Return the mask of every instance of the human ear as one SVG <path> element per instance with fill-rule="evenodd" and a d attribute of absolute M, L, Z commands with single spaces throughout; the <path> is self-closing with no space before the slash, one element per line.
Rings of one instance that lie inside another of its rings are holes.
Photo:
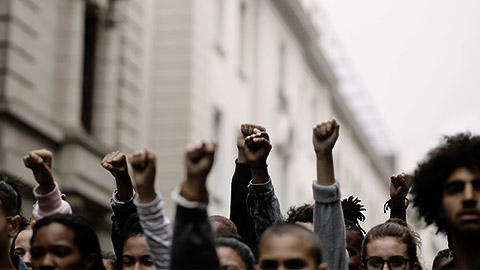
<path fill-rule="evenodd" d="M 418 262 L 414 262 L 413 266 L 413 270 L 418 270 L 419 266 Z"/>
<path fill-rule="evenodd" d="M 91 269 L 93 266 L 95 262 L 96 256 L 94 253 L 90 253 L 87 257 L 87 258 L 84 259 L 84 263 L 85 269 Z"/>
<path fill-rule="evenodd" d="M 317 267 L 317 270 L 326 270 L 328 267 L 327 263 L 321 263 L 323 264 L 319 264 Z"/>
<path fill-rule="evenodd" d="M 9 235 L 10 238 L 14 238 L 19 232 L 20 225 L 21 221 L 21 217 L 18 215 L 14 215 L 16 216 L 11 217 L 9 223 L 8 231 Z"/>

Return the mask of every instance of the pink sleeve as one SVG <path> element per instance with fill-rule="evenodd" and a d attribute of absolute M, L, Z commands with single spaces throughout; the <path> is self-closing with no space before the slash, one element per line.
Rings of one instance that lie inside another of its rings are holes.
<path fill-rule="evenodd" d="M 68 214 L 72 213 L 71 207 L 68 202 L 67 202 L 61 198 L 61 194 L 57 183 L 55 183 L 55 188 L 50 192 L 46 194 L 42 194 L 38 193 L 39 186 L 36 186 L 33 191 L 34 196 L 37 200 L 37 204 L 33 210 L 33 215 L 34 219 L 38 221 L 44 217 L 57 213 Z"/>

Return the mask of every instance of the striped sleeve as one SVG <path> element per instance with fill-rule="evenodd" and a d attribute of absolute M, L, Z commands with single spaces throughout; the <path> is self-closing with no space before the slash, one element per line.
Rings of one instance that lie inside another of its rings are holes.
<path fill-rule="evenodd" d="M 140 204 L 136 198 L 135 203 L 140 220 L 140 222 L 146 238 L 147 247 L 153 260 L 155 265 L 155 269 L 168 269 L 170 261 L 170 253 L 169 255 L 172 239 L 172 231 L 169 218 L 165 214 L 164 207 L 164 203 L 161 196 L 157 191 L 157 196 L 152 202 L 145 204 Z"/>

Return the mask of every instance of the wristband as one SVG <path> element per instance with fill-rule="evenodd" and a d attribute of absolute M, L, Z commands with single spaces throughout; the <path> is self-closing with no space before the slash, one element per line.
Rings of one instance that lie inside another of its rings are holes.
<path fill-rule="evenodd" d="M 407 208 L 409 204 L 409 199 L 407 198 L 405 198 L 405 204 L 404 208 L 399 209 L 397 208 L 392 208 L 391 201 L 391 199 L 387 200 L 385 204 L 384 205 L 384 213 L 385 213 L 390 209 L 392 211 L 396 212 L 405 211 Z"/>
<path fill-rule="evenodd" d="M 268 164 L 264 164 L 266 165 L 254 166 L 250 166 L 250 168 L 254 169 L 258 169 L 267 168 L 268 166 Z"/>
<path fill-rule="evenodd" d="M 133 191 L 132 197 L 126 201 L 119 201 L 116 197 L 117 193 L 118 195 L 118 190 L 115 190 L 112 195 L 112 198 L 115 203 L 122 205 L 126 204 L 133 201 L 134 198 L 136 194 L 135 190 L 131 190 Z"/>

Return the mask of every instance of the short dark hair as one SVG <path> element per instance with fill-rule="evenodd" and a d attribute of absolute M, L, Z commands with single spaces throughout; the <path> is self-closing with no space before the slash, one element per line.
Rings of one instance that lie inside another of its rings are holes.
<path fill-rule="evenodd" d="M 22 196 L 21 194 L 25 192 L 25 187 L 22 183 L 20 179 L 13 177 L 9 177 L 3 174 L 0 174 L 0 195 L 1 207 L 6 216 L 12 216 L 19 215 L 21 219 L 19 230 L 22 230 L 26 228 L 28 224 L 28 220 L 24 217 L 21 211 L 22 205 Z"/>
<path fill-rule="evenodd" d="M 260 255 L 260 247 L 263 243 L 267 239 L 272 236 L 281 235 L 291 235 L 299 237 L 304 241 L 310 244 L 310 253 L 314 260 L 317 265 L 322 263 L 322 252 L 320 238 L 316 234 L 301 226 L 296 224 L 290 223 L 276 223 L 267 228 L 260 238 L 259 243 L 259 257 Z"/>
<path fill-rule="evenodd" d="M 417 250 L 420 250 L 421 246 L 421 243 L 419 235 L 409 227 L 407 223 L 404 220 L 396 218 L 392 218 L 383 223 L 377 225 L 371 228 L 367 233 L 362 244 L 361 254 L 361 258 L 364 263 L 367 258 L 366 247 L 371 241 L 387 237 L 395 237 L 401 242 L 407 244 L 407 253 L 410 258 L 411 262 L 417 262 L 420 270 L 422 269 L 421 265 L 418 259 Z"/>
<path fill-rule="evenodd" d="M 74 241 L 83 259 L 87 258 L 91 254 L 95 255 L 94 263 L 90 269 L 105 269 L 102 260 L 102 256 L 98 238 L 94 230 L 81 217 L 69 214 L 62 214 L 58 213 L 43 218 L 36 222 L 33 228 L 33 232 L 31 240 L 32 247 L 35 238 L 40 228 L 54 223 L 58 223 L 66 227 L 74 232 Z"/>
<path fill-rule="evenodd" d="M 304 222 L 305 223 L 313 223 L 313 208 L 314 208 L 312 204 L 303 204 L 303 205 L 296 207 L 298 206 L 292 206 L 288 209 L 286 221 L 288 223 Z"/>
<path fill-rule="evenodd" d="M 255 259 L 253 254 L 251 250 L 247 245 L 236 239 L 232 237 L 219 236 L 215 238 L 215 246 L 218 247 L 226 247 L 230 248 L 235 251 L 245 264 L 247 269 L 249 270 L 253 270 L 254 268 L 255 263 Z"/>
<path fill-rule="evenodd" d="M 416 170 L 415 170 L 411 193 L 413 194 L 413 205 L 419 210 L 419 215 L 423 217 L 427 225 L 434 224 L 438 227 L 437 232 L 446 232 L 446 226 L 444 220 L 440 216 L 442 209 L 442 197 L 444 184 L 453 171 L 459 168 L 464 167 L 474 173 L 480 171 L 480 136 L 474 136 L 470 133 L 461 133 L 451 136 L 445 136 L 443 142 L 438 146 L 430 151 L 425 159 L 419 163 Z"/>
<path fill-rule="evenodd" d="M 223 216 L 219 215 L 213 215 L 209 217 L 209 218 L 213 228 L 215 229 L 214 233 L 215 235 L 230 234 L 238 234 L 238 231 L 236 225 L 229 219 Z M 216 228 L 215 223 L 219 223 L 217 227 Z"/>

